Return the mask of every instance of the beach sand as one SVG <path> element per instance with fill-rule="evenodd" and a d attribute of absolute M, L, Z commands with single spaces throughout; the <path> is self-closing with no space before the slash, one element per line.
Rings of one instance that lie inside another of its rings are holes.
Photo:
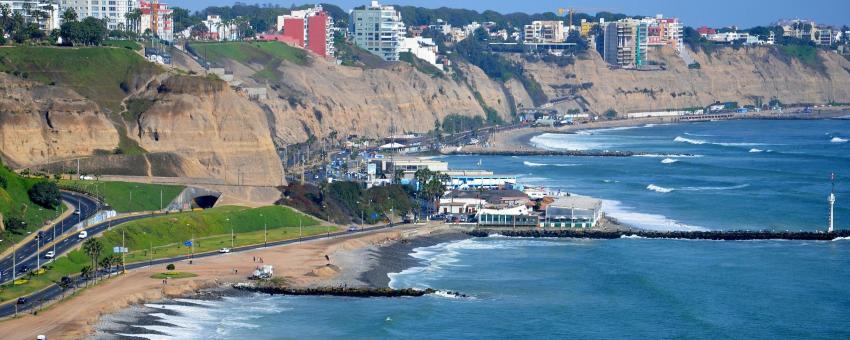
<path fill-rule="evenodd" d="M 379 264 L 377 252 L 381 247 L 424 236 L 430 236 L 453 232 L 451 228 L 441 224 L 408 225 L 388 230 L 379 230 L 295 244 L 198 259 L 191 265 L 184 261 L 175 263 L 177 271 L 189 272 L 199 275 L 193 278 L 168 280 L 167 285 L 163 285 L 163 280 L 149 278 L 153 274 L 166 271 L 163 266 L 133 270 L 126 274 L 103 281 L 95 287 L 81 290 L 73 297 L 44 309 L 35 315 L 26 314 L 17 318 L 0 322 L 0 333 L 3 339 L 35 339 L 38 334 L 47 335 L 49 339 L 79 339 L 93 333 L 103 316 L 117 312 L 130 306 L 137 306 L 146 302 L 191 295 L 201 290 L 228 286 L 233 283 L 246 281 L 246 277 L 257 267 L 263 265 L 274 265 L 275 277 L 281 277 L 297 287 L 360 286 L 379 284 L 385 281 L 379 277 L 398 268 L 394 266 L 375 269 Z"/>

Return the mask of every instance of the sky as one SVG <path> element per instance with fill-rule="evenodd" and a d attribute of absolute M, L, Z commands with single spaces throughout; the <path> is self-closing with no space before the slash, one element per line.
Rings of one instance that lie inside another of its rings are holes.
<path fill-rule="evenodd" d="M 742 27 L 749 27 L 769 24 L 783 18 L 793 18 L 810 19 L 818 23 L 837 25 L 850 24 L 850 0 L 704 0 L 700 1 L 686 0 L 574 0 L 533 0 L 529 1 L 511 0 L 388 0 L 381 2 L 388 4 L 411 5 L 430 8 L 445 7 L 473 9 L 480 11 L 489 9 L 504 13 L 516 12 L 537 13 L 548 11 L 555 12 L 562 7 L 570 7 L 579 12 L 594 13 L 598 11 L 618 12 L 633 15 L 653 16 L 657 14 L 679 18 L 689 26 L 725 27 L 735 25 Z M 232 5 L 236 0 L 164 0 L 170 4 L 197 10 L 210 6 Z M 240 0 L 244 3 L 278 4 L 283 6 L 298 5 L 311 2 L 307 0 L 299 1 L 291 0 Z M 319 0 L 323 2 L 335 4 L 347 10 L 359 5 L 368 4 L 370 0 Z"/>

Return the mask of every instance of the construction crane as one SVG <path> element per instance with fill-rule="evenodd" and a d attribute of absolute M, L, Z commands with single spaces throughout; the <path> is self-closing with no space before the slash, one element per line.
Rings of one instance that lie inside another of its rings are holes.
<path fill-rule="evenodd" d="M 596 13 L 604 11 L 613 12 L 613 10 L 606 8 L 557 8 L 557 12 L 560 17 L 568 16 L 568 23 L 571 28 L 573 25 L 573 17 L 576 11 L 581 11 L 584 13 Z"/>
<path fill-rule="evenodd" d="M 151 28 L 152 32 L 154 35 L 158 35 L 159 29 L 158 31 L 159 25 L 159 5 L 158 0 L 152 0 L 150 4 L 151 4 Z"/>

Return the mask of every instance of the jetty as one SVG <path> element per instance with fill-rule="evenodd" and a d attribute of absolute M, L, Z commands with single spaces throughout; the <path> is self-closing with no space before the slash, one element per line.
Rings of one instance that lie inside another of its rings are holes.
<path fill-rule="evenodd" d="M 313 296 L 333 296 L 356 297 L 368 298 L 373 297 L 420 297 L 429 294 L 433 294 L 438 291 L 429 288 L 422 290 L 409 288 L 401 289 L 383 288 L 361 287 L 327 287 L 301 288 L 273 285 L 262 285 L 246 284 L 242 284 L 234 284 L 233 288 L 244 291 L 261 293 L 274 295 Z"/>
<path fill-rule="evenodd" d="M 687 154 L 660 154 L 656 152 L 619 151 L 601 150 L 555 150 L 533 149 L 483 149 L 465 150 L 455 150 L 444 152 L 447 155 L 471 155 L 494 156 L 564 156 L 587 157 L 622 157 L 645 156 L 651 155 L 687 157 L 693 155 Z"/>
<path fill-rule="evenodd" d="M 608 231 L 579 229 L 544 229 L 540 228 L 496 229 L 478 228 L 466 233 L 471 236 L 478 237 L 486 237 L 492 235 L 500 235 L 508 237 L 553 238 L 607 239 L 632 238 L 661 239 L 715 240 L 730 241 L 759 240 L 789 240 L 812 241 L 829 241 L 837 239 L 850 237 L 850 230 L 838 230 L 833 232 L 813 231 L 775 231 L 771 230 L 753 231 L 736 230 L 732 231 L 719 230 L 715 231 L 666 231 L 624 230 Z"/>

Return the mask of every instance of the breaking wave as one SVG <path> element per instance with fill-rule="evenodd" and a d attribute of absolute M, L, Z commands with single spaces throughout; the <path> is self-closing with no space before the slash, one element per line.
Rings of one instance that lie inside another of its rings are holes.
<path fill-rule="evenodd" d="M 692 187 L 668 188 L 660 186 L 654 184 L 650 184 L 645 189 L 661 193 L 667 193 L 675 191 L 712 191 L 733 190 L 745 188 L 749 186 L 749 184 L 743 184 L 731 186 L 714 186 Z"/>
<path fill-rule="evenodd" d="M 694 139 L 678 136 L 674 140 L 675 142 L 686 143 L 696 145 L 700 145 L 707 144 L 714 145 L 731 147 L 750 146 L 759 146 L 765 144 L 760 143 L 738 142 L 712 142 L 704 140 L 698 139 Z"/>
<path fill-rule="evenodd" d="M 666 158 L 661 161 L 662 164 L 672 164 L 678 162 L 678 160 L 670 158 Z"/>
<path fill-rule="evenodd" d="M 544 163 L 538 163 L 526 161 L 522 162 L 525 166 L 534 167 L 552 166 L 561 167 L 567 167 L 578 166 L 581 164 L 563 163 L 550 164 Z"/>
<path fill-rule="evenodd" d="M 848 142 L 848 139 L 838 137 L 834 137 L 829 141 L 832 143 L 844 143 Z"/>
<path fill-rule="evenodd" d="M 764 150 L 756 148 L 752 148 L 748 151 L 751 153 L 760 153 L 764 151 Z"/>

